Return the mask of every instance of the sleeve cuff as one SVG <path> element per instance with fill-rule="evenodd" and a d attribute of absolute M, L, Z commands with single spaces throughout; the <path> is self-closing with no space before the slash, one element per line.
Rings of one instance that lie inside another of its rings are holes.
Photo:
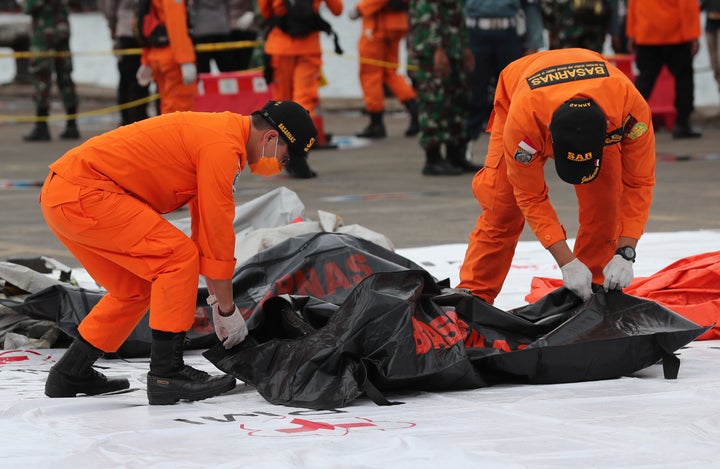
<path fill-rule="evenodd" d="M 234 273 L 236 260 L 228 261 L 222 261 L 200 257 L 200 273 L 205 276 L 213 279 L 222 280 L 231 279 Z"/>

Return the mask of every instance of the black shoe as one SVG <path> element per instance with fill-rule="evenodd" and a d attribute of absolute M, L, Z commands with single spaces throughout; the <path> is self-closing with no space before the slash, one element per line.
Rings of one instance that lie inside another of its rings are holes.
<path fill-rule="evenodd" d="M 475 173 L 485 166 L 481 164 L 478 165 L 464 159 L 456 162 L 452 162 L 452 165 L 461 169 L 465 173 Z"/>
<path fill-rule="evenodd" d="M 210 398 L 234 389 L 236 385 L 236 379 L 230 375 L 213 376 L 184 364 L 184 367 L 170 375 L 158 375 L 150 371 L 147 375 L 147 393 L 149 405 L 165 405 L 174 404 L 181 400 L 194 401 Z"/>
<path fill-rule="evenodd" d="M 235 378 L 230 375 L 213 376 L 184 364 L 183 352 L 185 333 L 176 333 L 152 330 L 152 338 L 150 364 L 150 370 L 147 375 L 147 397 L 150 405 L 163 405 L 174 404 L 181 400 L 195 401 L 210 398 L 233 389 L 236 384 Z"/>
<path fill-rule="evenodd" d="M 101 394 L 123 390 L 129 388 L 129 380 L 122 378 L 116 378 L 110 379 L 101 373 L 91 368 L 82 376 L 68 376 L 54 367 L 50 371 L 45 386 L 45 395 L 52 398 L 69 397 L 74 397 L 79 394 L 90 395 L 94 395 Z"/>
<path fill-rule="evenodd" d="M 672 135 L 673 139 L 677 139 L 700 138 L 703 132 L 688 125 L 675 125 L 673 131 Z"/>
<path fill-rule="evenodd" d="M 71 345 L 62 357 L 50 370 L 45 386 L 45 394 L 49 397 L 55 398 L 62 397 L 74 397 L 79 394 L 94 395 L 123 390 L 129 388 L 129 381 L 123 378 L 109 379 L 103 374 L 92 368 L 92 364 L 102 355 L 102 351 L 94 347 L 79 336 Z"/>
<path fill-rule="evenodd" d="M 464 173 L 463 169 L 452 165 L 445 160 L 441 160 L 431 163 L 426 163 L 421 174 L 430 176 L 439 175 L 459 175 Z"/>
<path fill-rule="evenodd" d="M 68 125 L 63 132 L 59 135 L 60 139 L 65 140 L 76 140 L 80 138 L 80 135 L 77 127 L 75 126 Z"/>
<path fill-rule="evenodd" d="M 410 123 L 408 127 L 405 132 L 405 136 L 408 137 L 416 136 L 420 132 L 419 119 L 419 104 L 417 99 L 410 99 L 410 100 L 403 102 L 410 116 Z"/>
<path fill-rule="evenodd" d="M 384 125 L 380 124 L 369 124 L 365 129 L 360 132 L 356 133 L 356 137 L 376 139 L 385 138 L 387 135 Z"/>
<path fill-rule="evenodd" d="M 32 131 L 24 135 L 23 138 L 24 141 L 50 141 L 51 137 L 46 123 L 42 122 L 37 124 L 32 130 Z"/>

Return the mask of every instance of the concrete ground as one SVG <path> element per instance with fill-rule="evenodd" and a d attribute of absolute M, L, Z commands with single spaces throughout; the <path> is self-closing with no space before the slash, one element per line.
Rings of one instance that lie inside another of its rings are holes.
<path fill-rule="evenodd" d="M 267 180 L 244 173 L 238 183 L 237 202 L 242 203 L 278 186 L 285 186 L 297 193 L 306 206 L 306 216 L 317 220 L 317 210 L 329 211 L 342 217 L 346 224 L 359 224 L 388 236 L 398 249 L 453 243 L 466 243 L 480 210 L 470 190 L 472 175 L 432 177 L 420 175 L 424 157 L 416 139 L 402 136 L 408 120 L 402 112 L 392 112 L 386 118 L 389 137 L 360 146 L 312 151 L 309 164 L 320 174 L 317 178 L 303 180 L 280 176 Z M 0 86 L 0 198 L 0 258 L 50 256 L 76 267 L 77 263 L 46 227 L 37 202 L 41 183 L 47 173 L 47 165 L 80 142 L 57 140 L 64 124 L 61 120 L 50 123 L 54 140 L 46 143 L 26 143 L 21 136 L 32 128 L 32 123 L 14 121 L 7 116 L 31 116 L 33 112 L 28 90 L 18 85 Z M 712 229 L 720 229 L 720 187 L 717 182 L 720 166 L 720 122 L 717 109 L 699 109 L 693 119 L 704 132 L 703 138 L 692 140 L 673 140 L 666 128 L 657 129 L 657 184 L 647 232 L 655 232 Z M 366 125 L 366 117 L 360 113 L 358 103 L 325 100 L 324 130 L 345 142 L 356 142 L 349 137 Z M 547 165 L 551 199 L 571 238 L 577 231 L 576 201 L 571 186 L 561 182 L 554 173 L 553 165 Z M 116 127 L 118 119 L 116 113 L 99 111 L 81 119 L 79 124 L 83 140 Z M 81 112 L 100 110 L 114 105 L 114 91 L 80 86 Z M 486 134 L 474 146 L 477 163 L 483 162 L 487 139 Z M 63 111 L 56 102 L 50 114 L 60 117 Z M 188 211 L 182 210 L 168 217 L 186 217 Z M 535 239 L 527 227 L 522 239 Z"/>

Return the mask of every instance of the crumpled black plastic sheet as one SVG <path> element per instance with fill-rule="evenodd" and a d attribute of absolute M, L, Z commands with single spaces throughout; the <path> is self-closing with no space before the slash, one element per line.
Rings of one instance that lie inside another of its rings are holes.
<path fill-rule="evenodd" d="M 604 293 L 601 289 L 585 304 L 567 289 L 560 289 L 531 305 L 504 312 L 474 297 L 445 289 L 423 269 L 409 269 L 371 274 L 345 296 L 334 291 L 334 301 L 279 289 L 263 297 L 257 292 L 264 280 L 253 286 L 252 275 L 237 275 L 248 295 L 236 294 L 236 302 L 256 305 L 250 311 L 250 338 L 228 352 L 219 343 L 204 354 L 219 368 L 256 387 L 259 393 L 271 403 L 310 408 L 335 408 L 345 406 L 364 394 L 380 404 L 392 404 L 385 394 L 396 391 L 472 389 L 503 382 L 522 383 L 560 383 L 615 378 L 632 373 L 662 360 L 667 378 L 676 378 L 679 362 L 673 353 L 703 333 L 706 329 L 653 302 L 616 292 Z M 302 265 L 319 270 L 329 258 L 320 255 Z M 262 264 L 266 267 L 274 265 L 271 252 L 266 252 Z M 348 254 L 335 254 L 332 263 Z M 306 292 L 301 285 L 295 292 Z"/>

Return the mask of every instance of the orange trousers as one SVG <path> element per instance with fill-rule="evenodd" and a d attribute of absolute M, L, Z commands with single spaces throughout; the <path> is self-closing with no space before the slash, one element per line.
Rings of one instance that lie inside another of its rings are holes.
<path fill-rule="evenodd" d="M 51 172 L 41 191 L 41 207 L 47 224 L 57 237 L 86 269 L 96 282 L 106 289 L 107 293 L 80 323 L 78 331 L 85 340 L 103 352 L 116 352 L 150 308 L 149 324 L 151 329 L 170 332 L 185 332 L 192 327 L 196 307 L 199 271 L 199 254 L 192 240 L 143 202 L 122 192 L 111 192 L 75 185 Z"/>
<path fill-rule="evenodd" d="M 194 101 L 197 91 L 197 84 L 193 83 L 189 85 L 185 85 L 183 81 L 180 65 L 173 60 L 172 50 L 168 47 L 161 48 L 151 48 L 147 55 L 149 65 L 152 69 L 153 80 L 155 81 L 160 97 L 160 110 L 161 114 L 171 113 L 177 111 L 190 111 L 193 109 Z"/>
<path fill-rule="evenodd" d="M 319 103 L 319 96 L 318 92 L 320 81 L 320 71 L 322 64 L 322 54 L 309 54 L 304 56 L 284 55 L 272 55 L 271 64 L 274 71 L 272 87 L 274 100 L 293 100 L 309 111 L 312 117 L 316 117 L 316 109 Z"/>
<path fill-rule="evenodd" d="M 465 288 L 491 305 L 499 293 L 510 269 L 515 250 L 525 223 L 524 215 L 515 200 L 512 185 L 507 178 L 505 158 L 500 158 L 498 167 L 485 167 L 474 176 L 472 190 L 482 209 L 475 228 L 471 233 L 464 261 L 460 269 L 460 282 L 457 288 Z M 621 228 L 619 218 L 620 209 L 619 205 L 622 187 L 620 154 L 617 146 L 604 152 L 600 174 L 592 183 L 574 186 L 578 202 L 579 228 L 573 250 L 574 254 L 592 271 L 594 284 L 603 284 L 604 277 L 601 271 L 614 255 Z"/>
<path fill-rule="evenodd" d="M 405 34 L 399 30 L 396 36 L 385 38 L 369 38 L 365 35 L 361 35 L 358 46 L 359 54 L 361 58 L 359 70 L 359 75 L 366 111 L 376 113 L 383 111 L 385 99 L 383 85 L 386 85 L 399 101 L 403 102 L 417 97 L 416 92 L 404 77 L 397 73 L 397 66 L 391 67 L 366 63 L 363 59 L 385 62 L 389 64 L 399 64 L 399 43 Z"/>

